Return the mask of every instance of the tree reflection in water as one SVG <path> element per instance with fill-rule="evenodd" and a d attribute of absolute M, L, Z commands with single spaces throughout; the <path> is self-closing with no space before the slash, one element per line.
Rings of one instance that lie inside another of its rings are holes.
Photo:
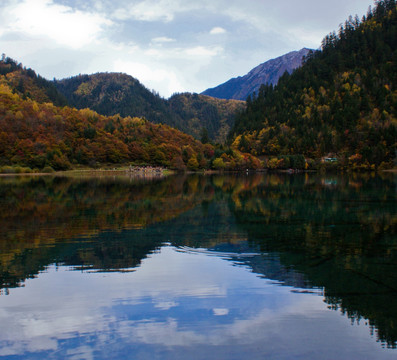
<path fill-rule="evenodd" d="M 256 174 L 248 175 L 176 176 L 144 182 L 125 177 L 72 179 L 66 177 L 0 178 L 0 283 L 3 295 L 11 288 L 21 286 L 25 280 L 36 276 L 52 264 L 68 265 L 75 269 L 97 271 L 133 271 L 144 259 L 167 243 L 181 248 L 204 249 L 220 254 L 230 254 L 224 258 L 251 268 L 253 272 L 272 280 L 302 289 L 320 288 L 330 309 L 339 310 L 354 321 L 368 321 L 380 341 L 395 348 L 397 340 L 397 301 L 397 255 L 396 232 L 397 224 L 395 180 L 392 175 L 375 176 L 370 174 L 362 174 L 322 176 L 311 174 Z M 239 253 L 253 252 L 254 256 L 238 257 Z"/>

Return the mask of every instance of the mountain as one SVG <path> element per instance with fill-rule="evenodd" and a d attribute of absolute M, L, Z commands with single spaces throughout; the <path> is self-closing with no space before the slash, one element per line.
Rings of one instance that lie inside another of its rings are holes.
<path fill-rule="evenodd" d="M 169 100 L 164 99 L 147 89 L 136 79 L 126 74 L 118 73 L 99 73 L 91 75 L 81 75 L 54 82 L 57 88 L 67 99 L 70 105 L 79 109 L 89 108 L 103 115 L 111 116 L 118 114 L 123 117 L 130 116 L 143 117 L 152 122 L 166 124 L 178 129 L 199 139 L 203 128 L 208 132 L 209 139 L 218 142 L 225 142 L 227 134 L 233 124 L 235 113 L 243 109 L 245 103 L 241 102 L 212 99 L 207 96 L 186 93 L 173 95 Z"/>
<path fill-rule="evenodd" d="M 181 169 L 185 168 L 188 163 L 190 168 L 207 167 L 210 159 L 214 153 L 213 147 L 209 144 L 205 145 L 192 137 L 166 125 L 154 124 L 140 118 L 112 116 L 103 116 L 89 109 L 79 110 L 65 106 L 60 108 L 50 103 L 39 103 L 31 99 L 25 99 L 13 92 L 11 88 L 1 83 L 0 92 L 0 165 L 15 165 L 38 169 L 42 169 L 49 166 L 56 170 L 65 170 L 78 165 L 87 165 L 93 167 L 105 164 L 127 164 L 131 163 L 157 165 Z"/>
<path fill-rule="evenodd" d="M 217 98 L 226 99 L 246 100 L 248 96 L 258 91 L 262 84 L 277 84 L 278 80 L 286 71 L 290 73 L 295 69 L 301 66 L 303 57 L 307 55 L 311 50 L 304 48 L 299 51 L 294 51 L 261 64 L 253 69 L 247 74 L 241 77 L 233 78 L 226 82 L 216 87 L 205 90 L 202 94 Z"/>
<path fill-rule="evenodd" d="M 338 32 L 333 32 L 324 38 L 321 49 L 309 55 L 302 66 L 290 75 L 284 74 L 275 87 L 263 85 L 256 96 L 248 99 L 246 110 L 238 116 L 229 137 L 233 147 L 258 155 L 272 157 L 267 167 L 288 167 L 289 159 L 287 155 L 303 155 L 314 159 L 324 157 L 342 167 L 369 169 L 392 167 L 395 160 L 397 132 L 397 24 L 396 0 L 376 1 L 376 7 L 360 20 L 357 16 L 341 24 Z"/>
<path fill-rule="evenodd" d="M 25 99 L 28 98 L 32 98 L 39 102 L 51 102 L 58 106 L 65 106 L 67 102 L 66 98 L 58 91 L 53 82 L 47 80 L 39 75 L 37 75 L 35 71 L 29 68 L 27 69 L 15 60 L 9 57 L 7 57 L 3 54 L 0 63 L 0 76 L 2 76 L 2 81 L 13 89 L 14 92 L 20 95 Z"/>
<path fill-rule="evenodd" d="M 215 147 L 208 143 L 204 144 L 191 136 L 165 124 L 155 124 L 142 117 L 122 116 L 118 114 L 105 116 L 87 107 L 79 110 L 70 106 L 65 106 L 66 100 L 58 91 L 54 84 L 38 76 L 33 70 L 24 68 L 15 61 L 4 56 L 0 61 L 0 173 L 8 173 L 50 170 L 64 170 L 81 166 L 89 167 L 138 164 L 161 166 L 181 170 L 188 169 L 192 170 L 212 168 L 244 169 L 249 168 L 257 168 L 261 165 L 258 159 L 250 155 L 219 146 Z M 186 100 L 183 105 L 173 105 L 176 114 L 186 112 L 188 116 L 207 116 L 212 111 L 221 111 L 224 102 L 198 95 L 184 94 L 174 98 Z M 142 103 L 137 105 L 138 109 L 147 106 L 150 110 L 157 109 L 159 114 L 167 111 L 171 112 L 171 106 L 156 95 L 141 89 L 133 99 L 139 98 Z M 116 103 L 129 104 L 131 100 L 123 102 L 124 94 L 122 87 L 117 92 L 118 82 L 105 82 L 106 86 L 113 89 L 106 92 L 103 87 L 98 89 Z M 92 77 L 88 77 L 89 82 L 82 82 L 77 91 L 83 94 L 80 106 L 91 106 L 90 95 L 94 92 L 100 100 L 96 88 L 90 88 Z M 128 80 L 128 84 L 138 81 L 124 75 L 111 74 L 112 78 Z M 189 113 L 190 103 L 196 108 Z M 145 102 L 145 95 L 150 99 Z M 201 129 L 197 122 L 196 128 Z M 105 101 L 99 104 L 106 105 Z M 222 123 L 224 130 L 226 125 Z"/>
<path fill-rule="evenodd" d="M 103 115 L 110 116 L 118 114 L 123 117 L 128 116 L 144 117 L 155 123 L 166 123 L 170 125 L 175 125 L 175 120 L 169 110 L 164 100 L 150 91 L 136 79 L 126 74 L 120 73 L 98 73 L 91 75 L 81 75 L 61 80 L 57 80 L 55 84 L 60 92 L 66 97 L 70 105 L 78 109 L 89 108 Z"/>
<path fill-rule="evenodd" d="M 219 143 L 224 143 L 233 125 L 236 114 L 245 108 L 245 102 L 236 100 L 231 100 L 219 99 L 199 94 L 183 93 L 174 95 L 167 101 L 170 111 L 180 120 L 177 124 L 177 128 L 193 136 L 198 139 L 202 139 L 203 129 L 207 132 L 209 139 Z"/>

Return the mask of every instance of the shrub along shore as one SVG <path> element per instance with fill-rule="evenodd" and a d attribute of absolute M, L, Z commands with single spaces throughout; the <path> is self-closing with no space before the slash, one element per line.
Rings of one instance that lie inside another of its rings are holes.
<path fill-rule="evenodd" d="M 397 172 L 397 167 L 380 167 L 376 168 L 373 166 L 356 166 L 353 164 L 342 164 L 337 161 L 330 161 L 318 160 L 317 162 L 304 160 L 302 164 L 295 164 L 287 160 L 283 157 L 271 158 L 265 161 L 263 167 L 255 169 L 229 169 L 225 168 L 217 169 L 209 169 L 187 170 L 182 171 L 159 166 L 141 165 L 143 166 L 121 164 L 117 165 L 114 164 L 97 168 L 85 167 L 78 167 L 73 169 L 57 171 L 48 165 L 42 169 L 31 169 L 31 168 L 17 165 L 0 167 L 0 176 L 23 175 L 39 175 L 62 174 L 93 175 L 97 174 L 104 175 L 108 174 L 148 176 L 163 176 L 173 174 L 178 172 L 199 173 L 204 173 L 206 174 L 224 172 L 285 172 L 291 173 L 306 172 L 356 172 L 360 171 L 365 172 L 377 172 L 382 171 Z"/>

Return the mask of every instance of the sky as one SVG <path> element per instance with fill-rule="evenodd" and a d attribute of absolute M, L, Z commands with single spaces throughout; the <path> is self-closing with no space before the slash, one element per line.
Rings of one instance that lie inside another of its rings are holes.
<path fill-rule="evenodd" d="M 0 52 L 31 68 L 47 79 L 60 79 L 81 74 L 90 74 L 98 72 L 124 72 L 136 78 L 149 89 L 155 91 L 166 98 L 177 92 L 200 92 L 223 83 L 233 77 L 242 76 L 261 63 L 284 54 L 304 47 L 316 49 L 320 47 L 323 37 L 340 26 L 350 15 L 362 17 L 373 4 L 373 0 L 281 0 L 277 1 L 261 0 L 0 0 Z"/>

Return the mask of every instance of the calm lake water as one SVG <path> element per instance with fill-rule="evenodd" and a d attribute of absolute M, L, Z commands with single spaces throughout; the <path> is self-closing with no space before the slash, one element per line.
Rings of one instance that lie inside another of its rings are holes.
<path fill-rule="evenodd" d="M 125 177 L 81 178 L 42 177 L 0 178 L 0 358 L 18 359 L 389 359 L 397 357 L 397 177 L 392 174 L 376 175 L 257 174 L 253 175 L 178 176 L 146 181 Z"/>

